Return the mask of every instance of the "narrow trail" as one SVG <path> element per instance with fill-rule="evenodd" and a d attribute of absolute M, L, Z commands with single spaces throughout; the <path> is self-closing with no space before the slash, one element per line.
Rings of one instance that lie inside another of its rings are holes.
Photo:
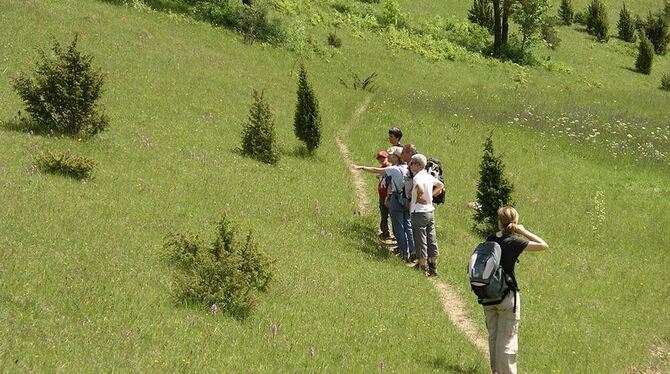
<path fill-rule="evenodd" d="M 451 322 L 468 338 L 468 340 L 488 358 L 488 343 L 486 339 L 478 334 L 475 322 L 467 316 L 465 309 L 465 303 L 456 290 L 451 286 L 438 279 L 430 278 L 431 282 L 439 293 L 442 305 Z M 362 176 L 362 172 L 353 168 L 353 161 L 349 149 L 338 134 L 335 139 L 344 160 L 352 174 L 357 203 L 357 214 L 362 215 L 367 214 L 370 204 L 365 183 Z M 360 117 L 366 110 L 372 98 L 367 97 L 355 111 L 350 122 L 348 127 L 344 130 L 342 135 L 345 135 L 353 127 L 357 125 Z"/>
<path fill-rule="evenodd" d="M 358 215 L 363 215 L 367 213 L 370 203 L 367 193 L 365 191 L 366 186 L 360 170 L 353 169 L 354 164 L 349 150 L 346 144 L 342 141 L 340 136 L 338 135 L 335 140 L 346 163 L 352 175 L 354 187 L 357 199 L 357 207 L 356 211 Z M 368 96 L 363 102 L 355 111 L 349 125 L 345 130 L 345 134 L 351 128 L 357 124 L 360 117 L 366 110 L 372 98 Z"/>

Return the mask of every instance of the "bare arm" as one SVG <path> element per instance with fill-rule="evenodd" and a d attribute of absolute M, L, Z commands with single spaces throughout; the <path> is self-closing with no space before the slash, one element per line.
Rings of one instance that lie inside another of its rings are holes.
<path fill-rule="evenodd" d="M 531 251 L 540 251 L 545 250 L 549 248 L 548 244 L 540 237 L 527 230 L 524 226 L 519 224 L 516 228 L 516 233 L 521 235 L 529 239 L 529 243 L 525 249 Z"/>
<path fill-rule="evenodd" d="M 439 196 L 442 192 L 444 188 L 444 184 L 438 180 L 436 178 L 433 187 L 432 196 Z"/>
<path fill-rule="evenodd" d="M 385 175 L 386 173 L 385 168 L 372 167 L 353 165 L 354 169 L 361 170 L 380 175 Z"/>

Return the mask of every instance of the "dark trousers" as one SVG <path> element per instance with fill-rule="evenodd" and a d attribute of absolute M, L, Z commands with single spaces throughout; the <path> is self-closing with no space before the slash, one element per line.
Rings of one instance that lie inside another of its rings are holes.
<path fill-rule="evenodd" d="M 384 201 L 384 199 L 380 197 L 379 201 L 380 221 L 379 228 L 381 235 L 388 237 L 389 235 L 389 228 L 388 223 L 389 213 L 389 209 L 385 206 Z"/>

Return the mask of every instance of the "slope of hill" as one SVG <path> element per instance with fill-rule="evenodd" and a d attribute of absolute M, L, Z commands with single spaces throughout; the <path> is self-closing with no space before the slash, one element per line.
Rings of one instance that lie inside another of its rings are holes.
<path fill-rule="evenodd" d="M 474 198 L 482 139 L 491 130 L 516 188 L 515 197 L 525 225 L 541 233 L 552 246 L 551 252 L 524 256 L 518 270 L 524 294 L 520 365 L 524 372 L 618 372 L 667 369 L 670 319 L 661 309 L 670 301 L 670 291 L 660 283 L 670 263 L 662 252 L 670 245 L 664 229 L 670 222 L 668 93 L 657 89 L 661 74 L 670 69 L 667 56 L 658 59 L 650 78 L 626 69 L 635 63 L 628 46 L 615 40 L 603 46 L 575 28 L 559 28 L 564 45 L 555 52 L 538 47 L 535 54 L 568 69 L 527 68 L 490 61 L 430 61 L 409 50 L 390 47 L 386 33 L 340 22 L 335 28 L 332 2 L 295 1 L 297 13 L 291 17 L 280 7 L 273 13 L 321 44 L 322 53 L 305 54 L 260 44 L 245 44 L 237 34 L 180 15 L 136 9 L 95 1 L 58 0 L 53 2 L 1 0 L 0 15 L 5 31 L 0 36 L 0 120 L 10 119 L 22 105 L 10 86 L 10 77 L 33 66 L 37 47 L 48 48 L 52 37 L 66 42 L 78 31 L 81 46 L 108 75 L 104 102 L 111 120 L 110 130 L 88 141 L 37 136 L 3 127 L 0 132 L 0 198 L 2 230 L 0 237 L 0 366 L 2 371 L 84 371 L 369 372 L 381 369 L 399 372 L 487 373 L 487 361 L 443 314 L 436 290 L 422 277 L 402 266 L 372 239 L 375 215 L 355 216 L 355 198 L 348 172 L 333 138 L 338 134 L 349 147 L 356 162 L 372 165 L 374 152 L 386 147 L 385 132 L 393 124 L 402 124 L 408 142 L 416 143 L 420 151 L 444 159 L 449 201 L 437 211 L 438 235 L 442 250 L 441 278 L 455 287 L 467 301 L 467 310 L 484 335 L 481 312 L 464 282 L 465 259 L 478 239 L 470 232 L 471 218 L 465 204 Z M 225 210 L 245 229 L 251 228 L 275 262 L 276 279 L 249 320 L 239 322 L 195 308 L 176 307 L 169 296 L 171 273 L 161 259 L 163 241 L 168 233 L 190 231 L 213 234 L 213 223 Z M 283 154 L 278 167 L 265 166 L 235 153 L 253 89 L 263 89 L 273 106 Z M 297 65 L 305 60 L 324 115 L 324 140 L 314 159 L 300 156 L 292 128 Z M 84 184 L 35 172 L 31 166 L 36 148 L 68 148 L 99 161 L 93 179 Z M 470 2 L 455 2 L 453 10 L 426 0 L 400 3 L 413 22 L 438 14 L 463 18 Z M 376 93 L 345 88 L 339 81 L 376 72 Z M 334 29 L 344 39 L 342 48 L 335 52 L 325 45 L 325 36 Z M 650 2 L 637 1 L 629 7 L 641 13 Z M 370 197 L 374 199 L 374 179 L 368 178 Z M 369 99 L 369 103 L 357 118 L 354 111 Z"/>

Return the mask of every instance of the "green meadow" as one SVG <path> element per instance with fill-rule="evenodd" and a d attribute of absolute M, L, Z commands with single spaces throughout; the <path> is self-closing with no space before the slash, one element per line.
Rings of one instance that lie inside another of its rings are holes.
<path fill-rule="evenodd" d="M 398 124 L 404 132 L 403 143 L 415 143 L 420 152 L 443 160 L 448 201 L 437 209 L 440 280 L 453 286 L 466 302 L 467 313 L 485 338 L 484 316 L 466 280 L 466 262 L 479 239 L 472 231 L 472 211 L 466 205 L 475 198 L 484 138 L 492 131 L 496 152 L 502 154 L 522 224 L 549 242 L 548 252 L 523 254 L 516 269 L 522 290 L 519 366 L 523 373 L 657 373 L 670 371 L 670 288 L 667 283 L 670 213 L 670 93 L 659 89 L 661 77 L 670 73 L 670 56 L 656 56 L 650 76 L 633 71 L 637 47 L 614 38 L 621 1 L 607 0 L 611 40 L 599 44 L 578 25 L 557 27 L 562 43 L 556 51 L 539 44 L 532 51 L 542 63 L 528 68 L 492 60 L 469 52 L 450 59 L 429 58 L 407 43 L 391 43 L 388 32 L 342 16 L 332 5 L 337 3 L 381 14 L 384 4 L 363 5 L 355 0 L 269 0 L 272 15 L 291 31 L 294 41 L 290 48 L 244 42 L 240 34 L 193 19 L 169 1 L 147 1 L 162 11 L 92 0 L 0 0 L 0 245 L 0 372 L 300 372 L 489 373 L 487 358 L 451 323 L 431 282 L 403 265 L 376 240 L 376 178 L 364 174 L 371 204 L 366 215 L 358 216 L 352 178 L 334 138 L 340 136 L 357 164 L 375 165 L 374 153 L 387 147 L 387 128 Z M 171 296 L 173 270 L 165 263 L 163 246 L 169 234 L 191 232 L 213 239 L 216 221 L 225 213 L 245 232 L 250 230 L 273 261 L 274 279 L 249 318 L 239 321 L 203 308 L 178 306 Z M 78 32 L 79 46 L 107 76 L 102 102 L 110 119 L 109 129 L 89 139 L 36 135 L 10 127 L 11 120 L 23 105 L 10 84 L 16 73 L 32 69 L 40 48 L 48 50 L 54 39 L 67 44 Z M 282 159 L 273 167 L 239 155 L 240 135 L 250 107 L 252 89 L 263 90 L 273 110 Z M 323 141 L 314 156 L 304 156 L 293 132 L 298 64 L 304 63 L 321 106 Z M 42 149 L 70 150 L 98 162 L 91 178 L 82 182 L 36 171 L 34 157 Z M 439 17 L 465 22 L 470 1 L 399 1 L 411 25 Z M 625 6 L 640 16 L 663 7 L 658 0 L 630 0 Z M 374 92 L 349 88 L 341 84 L 376 73 Z M 325 43 L 330 31 L 341 37 L 343 46 L 336 50 Z M 587 0 L 578 0 L 575 9 L 584 10 Z"/>

